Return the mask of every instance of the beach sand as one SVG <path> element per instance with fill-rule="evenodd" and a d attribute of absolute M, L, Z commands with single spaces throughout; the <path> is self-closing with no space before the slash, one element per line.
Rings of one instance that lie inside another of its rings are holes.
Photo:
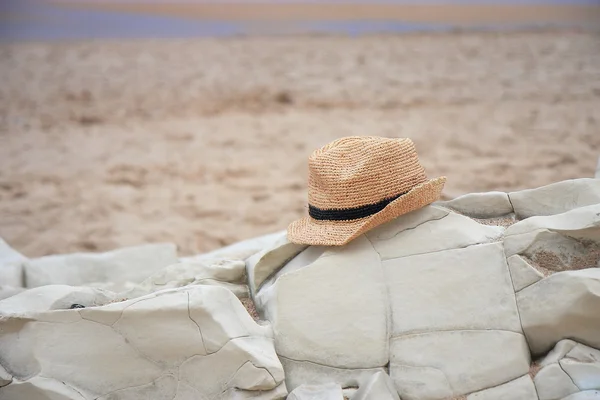
<path fill-rule="evenodd" d="M 566 179 L 593 176 L 600 150 L 600 35 L 562 31 L 499 33 L 410 34 L 402 36 L 249 38 L 0 44 L 0 69 L 5 77 L 0 88 L 0 236 L 27 256 L 83 251 L 102 251 L 128 245 L 164 241 L 177 243 L 183 255 L 204 252 L 239 240 L 285 228 L 290 221 L 306 213 L 307 158 L 312 150 L 342 135 L 374 135 L 413 138 L 429 176 L 447 175 L 446 198 L 473 191 L 512 190 L 539 186 Z"/>

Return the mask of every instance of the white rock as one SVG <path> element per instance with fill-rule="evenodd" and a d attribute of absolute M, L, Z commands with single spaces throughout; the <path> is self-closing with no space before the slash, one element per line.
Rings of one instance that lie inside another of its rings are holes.
<path fill-rule="evenodd" d="M 538 400 L 538 398 L 534 384 L 529 375 L 525 375 L 521 377 L 501 385 L 474 393 L 467 396 L 467 400 Z"/>
<path fill-rule="evenodd" d="M 76 390 L 63 382 L 53 379 L 36 376 L 26 381 L 15 381 L 10 385 L 3 388 L 0 397 L 4 400 L 85 400 L 86 398 Z"/>
<path fill-rule="evenodd" d="M 16 294 L 20 293 L 26 289 L 22 287 L 2 286 L 0 286 L 0 300 L 2 300 L 10 297 L 15 295 Z"/>
<path fill-rule="evenodd" d="M 515 292 L 519 291 L 543 278 L 543 274 L 538 271 L 534 268 L 524 259 L 518 255 L 513 255 L 507 259 L 513 285 Z"/>
<path fill-rule="evenodd" d="M 582 390 L 600 390 L 600 350 L 595 349 L 581 344 L 578 344 L 574 349 L 567 353 L 566 357 L 559 362 L 564 371 L 569 375 L 577 387 Z"/>
<path fill-rule="evenodd" d="M 492 359 L 488 343 L 479 343 L 471 362 L 452 366 L 456 374 L 467 375 L 478 369 L 483 376 L 482 382 L 502 383 L 522 375 L 527 371 L 529 356 L 519 321 L 512 282 L 501 243 L 490 243 L 381 261 L 386 255 L 382 242 L 392 251 L 409 253 L 415 249 L 404 244 L 412 234 L 427 242 L 428 230 L 418 231 L 428 224 L 447 224 L 453 227 L 445 232 L 449 237 L 460 231 L 455 217 L 478 230 L 487 228 L 467 218 L 436 207 L 428 207 L 405 216 L 404 222 L 396 220 L 358 238 L 345 246 L 333 248 L 308 247 L 286 263 L 288 256 L 280 257 L 254 296 L 258 309 L 273 325 L 278 353 L 283 361 L 288 387 L 293 389 L 297 384 L 336 382 L 346 388 L 356 371 L 367 371 L 386 366 L 390 356 L 388 337 L 410 333 L 443 330 L 480 330 L 493 333 L 511 331 L 519 340 L 508 343 L 508 355 L 526 367 L 521 374 L 514 364 L 505 369 L 501 360 L 489 370 L 479 368 L 479 364 Z M 439 399 L 455 394 L 443 377 L 439 379 L 439 370 L 428 369 L 437 380 Z M 455 355 L 460 354 L 469 341 L 456 343 Z M 432 362 L 451 362 L 443 356 L 432 355 Z M 315 381 L 313 371 L 318 371 L 322 376 Z M 435 232 L 445 230 L 435 225 L 431 228 Z"/>
<path fill-rule="evenodd" d="M 586 344 L 596 348 L 600 348 L 600 286 L 600 269 L 592 268 L 583 270 L 560 272 L 541 280 L 517 293 L 517 300 L 523 329 L 533 354 L 541 355 L 547 352 L 559 341 L 566 338 L 570 338 Z"/>
<path fill-rule="evenodd" d="M 548 374 L 545 370 L 557 371 L 557 367 L 568 376 L 570 384 L 564 386 L 573 391 L 573 385 L 579 390 L 600 390 L 600 350 L 589 347 L 571 340 L 561 340 L 554 348 L 539 364 L 543 367 L 538 374 L 539 385 L 543 388 L 552 387 L 553 382 L 549 382 Z M 562 391 L 558 390 L 557 393 L 563 393 L 567 390 Z M 547 389 L 543 392 L 548 393 Z"/>
<path fill-rule="evenodd" d="M 600 391 L 596 390 L 593 390 L 589 391 L 585 391 L 573 394 L 563 398 L 562 400 L 600 400 Z"/>
<path fill-rule="evenodd" d="M 386 241 L 394 238 L 399 234 L 407 230 L 412 230 L 428 222 L 440 220 L 446 217 L 450 214 L 450 211 L 442 207 L 432 206 L 430 205 L 400 216 L 399 217 L 379 226 L 368 232 L 369 239 L 375 241 Z"/>
<path fill-rule="evenodd" d="M 569 353 L 578 343 L 572 340 L 566 339 L 558 342 L 554 347 L 538 364 L 542 367 L 549 365 L 553 363 L 557 363 Z"/>
<path fill-rule="evenodd" d="M 387 294 L 379 257 L 368 240 L 363 235 L 342 248 L 332 248 L 324 252 L 315 262 L 298 270 L 283 274 L 269 289 L 262 289 L 256 297 L 257 306 L 272 323 L 275 334 L 276 348 L 279 355 L 295 360 L 303 360 L 334 367 L 347 368 L 378 368 L 388 363 L 388 313 Z"/>
<path fill-rule="evenodd" d="M 579 389 L 561 367 L 557 364 L 552 364 L 541 369 L 534 378 L 534 381 L 537 391 L 540 400 L 558 400 L 571 394 L 579 392 Z"/>
<path fill-rule="evenodd" d="M 219 287 L 199 285 L 161 291 L 141 298 L 85 309 L 40 311 L 51 309 L 54 305 L 50 299 L 45 305 L 36 305 L 38 311 L 27 314 L 8 301 L 36 290 L 41 291 L 50 287 L 37 288 L 0 302 L 0 328 L 5 334 L 0 337 L 0 350 L 3 365 L 15 380 L 5 387 L 12 399 L 23 399 L 34 390 L 43 392 L 49 398 L 53 398 L 37 383 L 34 388 L 21 382 L 39 378 L 51 380 L 51 387 L 56 380 L 75 390 L 85 399 L 138 399 L 142 398 L 190 400 L 200 398 L 222 399 L 239 398 L 277 399 L 285 396 L 283 369 L 274 350 L 271 327 L 257 325 L 231 291 Z"/>
<path fill-rule="evenodd" d="M 358 368 L 337 368 L 319 364 L 303 361 L 296 361 L 280 356 L 281 361 L 283 365 L 286 377 L 286 385 L 290 391 L 303 384 L 319 385 L 333 382 L 344 388 L 355 387 L 359 386 L 360 382 L 366 381 L 375 374 L 381 372 L 386 374 L 385 367 L 375 368 L 366 368 L 362 369 Z"/>
<path fill-rule="evenodd" d="M 329 247 L 323 246 L 309 246 L 291 259 L 281 267 L 280 267 L 274 272 L 261 284 L 260 289 L 261 293 L 268 291 L 279 278 L 285 274 L 302 269 L 316 261 Z"/>
<path fill-rule="evenodd" d="M 562 234 L 545 230 L 537 230 L 529 233 L 507 236 L 504 240 L 505 252 L 507 257 L 517 254 L 523 255 L 535 260 L 542 266 L 551 271 L 559 271 L 576 269 L 580 269 L 586 267 L 593 267 L 595 257 L 593 257 L 595 251 L 599 247 L 593 242 L 584 242 Z"/>
<path fill-rule="evenodd" d="M 600 179 L 600 157 L 599 157 L 595 173 L 594 177 L 597 179 Z"/>
<path fill-rule="evenodd" d="M 138 285 L 121 294 L 122 297 L 129 298 L 140 297 L 160 290 L 200 284 L 221 286 L 230 290 L 239 297 L 248 297 L 248 291 L 245 281 L 245 263 L 240 260 L 232 260 L 223 259 L 219 260 L 198 262 L 182 262 L 168 266 L 157 271 Z"/>
<path fill-rule="evenodd" d="M 277 240 L 286 234 L 284 231 L 274 233 L 238 242 L 230 245 L 210 252 L 188 257 L 181 257 L 179 261 L 186 262 L 197 262 L 206 263 L 221 259 L 240 260 L 244 260 L 270 246 Z"/>
<path fill-rule="evenodd" d="M 517 217 L 521 219 L 534 216 L 559 214 L 576 208 L 600 203 L 600 179 L 582 178 L 560 182 L 538 188 L 509 193 L 509 197 L 516 213 Z"/>
<path fill-rule="evenodd" d="M 268 247 L 249 258 L 246 263 L 247 269 L 248 283 L 252 294 L 257 293 L 257 291 L 266 279 L 286 264 L 291 259 L 307 248 L 307 246 L 294 244 L 288 241 L 286 234 L 282 234 Z"/>
<path fill-rule="evenodd" d="M 278 400 L 285 399 L 288 394 L 285 382 L 284 382 L 272 390 L 264 391 L 241 391 L 235 388 L 231 388 L 224 392 L 221 396 L 219 400 L 243 400 L 247 399 L 258 400 Z M 192 399 L 198 399 L 197 395 Z M 177 398 L 173 400 L 180 400 Z"/>
<path fill-rule="evenodd" d="M 141 282 L 159 269 L 177 262 L 176 246 L 172 244 L 150 244 L 133 247 L 124 248 L 104 253 L 80 253 L 49 256 L 29 260 L 25 265 L 26 287 L 35 287 L 54 284 L 78 286 L 104 282 L 116 282 L 115 286 L 107 289 L 118 291 L 125 289 L 124 282 Z"/>
<path fill-rule="evenodd" d="M 494 191 L 496 192 L 477 193 L 467 194 L 449 201 L 434 203 L 437 205 L 451 209 L 474 218 L 492 218 L 504 216 L 513 212 L 513 208 L 507 193 Z"/>
<path fill-rule="evenodd" d="M 388 288 L 392 316 L 390 334 L 394 336 L 435 331 L 483 329 L 495 329 L 522 333 L 512 283 L 501 243 L 487 244 L 384 261 L 383 267 Z"/>
<path fill-rule="evenodd" d="M 12 375 L 7 372 L 1 364 L 0 365 L 0 387 L 6 386 L 7 385 L 12 382 Z"/>
<path fill-rule="evenodd" d="M 527 233 L 539 230 L 548 230 L 560 233 L 564 235 L 580 239 L 600 240 L 600 203 L 592 205 L 576 208 L 570 211 L 555 215 L 531 217 L 516 223 L 507 228 L 505 235 L 507 236 Z"/>
<path fill-rule="evenodd" d="M 0 285 L 19 287 L 24 287 L 23 274 L 23 266 L 27 259 L 27 258 L 9 246 L 4 240 L 0 238 Z"/>
<path fill-rule="evenodd" d="M 595 267 L 600 257 L 600 204 L 577 208 L 562 214 L 548 216 L 532 217 L 510 226 L 505 233 L 504 243 L 507 256 L 515 254 L 523 254 L 536 261 L 542 266 L 550 270 L 557 271 Z"/>
<path fill-rule="evenodd" d="M 352 400 L 400 400 L 400 399 L 393 382 L 389 376 L 384 372 L 379 372 L 374 374 L 367 380 L 361 381 L 358 391 L 353 395 Z"/>
<path fill-rule="evenodd" d="M 465 330 L 427 333 L 395 337 L 391 341 L 390 375 L 403 400 L 434 400 L 457 396 L 499 385 L 528 373 L 530 360 L 526 342 L 522 334 L 498 330 Z"/>
<path fill-rule="evenodd" d="M 317 385 L 301 385 L 292 391 L 287 398 L 287 400 L 343 400 L 343 394 L 340 385 L 332 383 L 327 384 Z"/>
<path fill-rule="evenodd" d="M 64 285 L 49 285 L 26 290 L 15 295 L 0 301 L 0 314 L 7 316 L 26 316 L 53 310 L 68 310 L 71 306 L 75 304 L 88 307 L 102 306 L 114 300 L 115 294 L 111 292 L 87 287 L 76 287 Z"/>
<path fill-rule="evenodd" d="M 427 207 L 402 216 L 367 233 L 367 236 L 383 260 L 398 258 L 469 246 L 474 244 L 487 243 L 500 238 L 505 229 L 497 226 L 488 226 L 480 224 L 470 218 L 432 206 Z"/>

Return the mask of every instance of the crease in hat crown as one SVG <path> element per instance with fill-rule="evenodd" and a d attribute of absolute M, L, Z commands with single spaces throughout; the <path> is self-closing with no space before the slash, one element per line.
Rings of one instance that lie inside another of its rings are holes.
<path fill-rule="evenodd" d="M 308 200 L 310 206 L 320 209 L 331 210 L 348 209 L 378 203 L 386 199 L 391 199 L 409 191 L 413 187 L 428 180 L 423 169 L 419 162 L 414 143 L 409 139 L 352 136 L 336 140 L 314 151 L 309 158 L 309 187 Z"/>
<path fill-rule="evenodd" d="M 368 136 L 364 137 L 352 136 L 336 140 L 314 151 L 309 157 L 308 201 L 309 215 L 292 222 L 287 228 L 287 237 L 292 243 L 312 245 L 342 246 L 364 233 L 399 216 L 421 208 L 439 199 L 446 177 L 428 179 L 422 166 L 419 161 L 414 143 L 409 138 L 385 138 Z"/>

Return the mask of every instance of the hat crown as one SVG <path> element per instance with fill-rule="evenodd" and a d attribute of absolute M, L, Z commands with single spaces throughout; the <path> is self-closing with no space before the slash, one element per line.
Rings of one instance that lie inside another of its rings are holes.
<path fill-rule="evenodd" d="M 335 141 L 313 152 L 309 159 L 309 204 L 320 209 L 348 209 L 376 203 L 392 198 L 407 192 L 416 186 L 427 181 L 427 176 L 419 161 L 414 143 L 409 138 L 347 137 Z"/>

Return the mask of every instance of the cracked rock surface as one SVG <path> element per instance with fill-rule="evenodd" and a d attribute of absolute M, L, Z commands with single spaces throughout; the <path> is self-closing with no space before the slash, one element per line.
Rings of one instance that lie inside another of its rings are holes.
<path fill-rule="evenodd" d="M 565 397 L 584 391 L 600 390 L 600 351 L 572 340 L 561 340 L 554 348 L 540 363 L 542 367 L 535 377 L 534 381 L 540 400 L 559 400 Z"/>
<path fill-rule="evenodd" d="M 13 382 L 2 388 L 2 400 L 38 398 L 83 399 L 208 399 L 251 398 L 274 399 L 283 397 L 286 393 L 282 366 L 274 350 L 271 328 L 267 325 L 258 325 L 248 314 L 234 294 L 225 288 L 213 286 L 193 286 L 165 290 L 131 300 L 78 309 L 59 308 L 71 301 L 84 302 L 77 291 L 85 288 L 73 288 L 69 296 L 65 287 L 46 286 L 25 292 L 0 302 L 0 312 L 3 317 L 0 321 L 0 363 Z M 14 305 L 36 303 L 36 309 L 28 312 Z M 67 303 L 55 300 L 57 290 L 63 291 L 61 299 L 70 298 Z M 48 299 L 45 305 L 37 304 L 40 297 Z"/>
<path fill-rule="evenodd" d="M 514 209 L 515 214 L 521 219 L 535 216 L 556 215 L 577 208 L 600 203 L 600 179 L 583 178 L 559 182 L 538 188 L 509 193 L 509 197 Z"/>
<path fill-rule="evenodd" d="M 538 400 L 536 389 L 532 380 L 528 374 L 511 381 L 488 389 L 473 393 L 467 396 L 467 400 L 513 400 L 517 399 L 522 400 Z"/>
<path fill-rule="evenodd" d="M 352 397 L 352 400 L 400 400 L 393 382 L 385 372 L 377 372 L 371 376 L 368 380 L 359 381 L 359 388 Z"/>
<path fill-rule="evenodd" d="M 521 327 L 512 283 L 501 241 L 503 227 L 481 225 L 467 217 L 435 206 L 429 206 L 401 217 L 358 238 L 342 248 L 328 248 L 313 256 L 303 256 L 312 246 L 296 256 L 303 262 L 289 261 L 296 266 L 277 276 L 274 282 L 266 281 L 255 295 L 256 303 L 273 325 L 277 351 L 285 360 L 287 382 L 290 390 L 302 381 L 296 374 L 307 377 L 306 368 L 298 368 L 298 363 L 311 369 L 317 365 L 339 384 L 347 383 L 350 374 L 336 371 L 355 370 L 361 371 L 389 367 L 390 376 L 403 399 L 441 399 L 472 392 L 509 381 L 527 373 L 529 366 L 529 352 Z M 280 266 L 287 263 L 281 256 Z"/>
<path fill-rule="evenodd" d="M 299 385 L 335 382 L 348 389 L 365 376 L 379 370 L 388 372 L 400 397 L 405 400 L 440 400 L 469 395 L 469 399 L 538 399 L 536 388 L 528 374 L 532 356 L 541 356 L 560 340 L 572 337 L 594 347 L 599 347 L 600 328 L 597 280 L 599 271 L 594 249 L 600 244 L 600 202 L 598 181 L 582 179 L 532 190 L 507 194 L 498 192 L 467 195 L 449 202 L 438 203 L 402 216 L 371 231 L 340 248 L 312 246 L 306 248 L 291 244 L 283 238 L 256 256 L 247 266 L 252 283 L 251 292 L 260 313 L 273 324 L 276 350 L 281 357 L 290 391 Z M 543 251 L 551 252 L 557 257 L 537 257 Z M 545 196 L 557 196 L 556 204 Z"/>
<path fill-rule="evenodd" d="M 343 400 L 343 394 L 341 386 L 339 384 L 329 383 L 330 384 L 314 385 L 303 385 L 299 386 L 291 392 L 287 398 L 287 400 Z"/>
<path fill-rule="evenodd" d="M 600 349 L 600 292 L 600 268 L 590 268 L 578 271 L 568 271 L 557 273 L 534 284 L 520 291 L 517 296 L 522 325 L 533 355 L 540 356 L 551 350 L 555 343 L 565 338 L 571 338 Z"/>
<path fill-rule="evenodd" d="M 233 292 L 237 297 L 241 298 L 248 297 L 248 290 L 245 280 L 245 263 L 241 260 L 222 259 L 218 260 L 190 261 L 185 261 L 170 265 L 160 269 L 144 280 L 140 283 L 132 287 L 128 290 L 120 293 L 121 297 L 129 299 L 146 295 L 161 290 L 181 287 L 189 285 L 211 285 L 223 287 Z"/>

